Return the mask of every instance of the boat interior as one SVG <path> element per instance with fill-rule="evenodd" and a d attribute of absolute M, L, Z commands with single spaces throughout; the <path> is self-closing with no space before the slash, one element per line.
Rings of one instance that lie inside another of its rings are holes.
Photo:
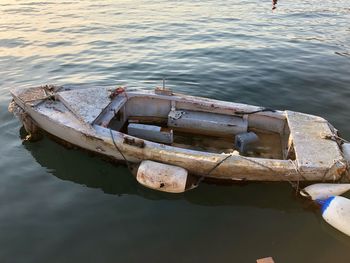
<path fill-rule="evenodd" d="M 243 105 L 241 111 L 234 111 L 225 104 L 221 107 L 219 101 L 216 106 L 209 100 L 197 101 L 196 98 L 182 100 L 176 96 L 129 96 L 125 95 L 116 96 L 111 102 L 94 121 L 93 125 L 98 125 L 142 139 L 182 148 L 213 153 L 230 153 L 250 157 L 274 159 L 295 159 L 292 146 L 288 139 L 290 132 L 283 112 L 267 112 L 255 111 L 256 107 Z"/>

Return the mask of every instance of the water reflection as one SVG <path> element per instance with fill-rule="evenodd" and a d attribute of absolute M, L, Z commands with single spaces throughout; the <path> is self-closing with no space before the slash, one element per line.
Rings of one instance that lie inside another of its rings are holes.
<path fill-rule="evenodd" d="M 86 153 L 80 150 L 70 150 L 54 142 L 46 137 L 40 141 L 36 142 L 25 142 L 24 146 L 41 166 L 47 168 L 47 172 L 63 180 L 71 181 L 92 188 L 100 189 L 105 193 L 121 196 L 126 195 L 137 195 L 150 200 L 178 200 L 182 199 L 194 204 L 205 206 L 248 206 L 262 208 L 267 208 L 288 211 L 300 210 L 301 206 L 308 209 L 308 205 L 298 198 L 295 197 L 295 193 L 287 183 L 247 183 L 243 184 L 219 185 L 212 183 L 202 183 L 197 189 L 181 194 L 169 194 L 155 191 L 145 188 L 137 183 L 125 166 L 115 165 L 94 155 Z"/>

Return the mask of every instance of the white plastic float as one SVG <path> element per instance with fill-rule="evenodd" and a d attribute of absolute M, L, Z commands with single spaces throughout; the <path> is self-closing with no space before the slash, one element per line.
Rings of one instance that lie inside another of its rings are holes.
<path fill-rule="evenodd" d="M 186 189 L 186 185 L 188 174 L 187 170 L 183 168 L 176 166 L 146 160 L 141 162 L 137 172 L 136 178 L 139 183 L 149 188 L 165 192 L 176 193 L 183 193 Z"/>
<path fill-rule="evenodd" d="M 350 190 L 350 184 L 337 184 L 323 183 L 319 183 L 308 186 L 299 192 L 303 196 L 308 197 L 322 205 L 322 216 L 326 222 L 335 228 L 347 235 L 350 236 L 350 200 L 344 197 L 338 196 Z"/>
<path fill-rule="evenodd" d="M 324 200 L 332 196 L 337 196 L 342 194 L 350 190 L 350 184 L 341 184 L 321 183 L 317 183 L 319 184 L 315 184 L 308 186 L 302 190 L 300 192 L 301 195 L 307 197 L 311 197 L 312 200 Z"/>
<path fill-rule="evenodd" d="M 322 205 L 322 216 L 326 222 L 335 228 L 347 235 L 350 236 L 350 200 L 344 197 L 338 196 L 332 196 L 325 200 L 321 200 L 317 201 Z"/>

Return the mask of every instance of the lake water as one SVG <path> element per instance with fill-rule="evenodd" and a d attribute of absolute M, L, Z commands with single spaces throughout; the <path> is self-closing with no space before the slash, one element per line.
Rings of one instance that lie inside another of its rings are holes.
<path fill-rule="evenodd" d="M 105 262 L 254 262 L 258 258 L 272 256 L 277 263 L 314 262 L 350 262 L 350 239 L 323 222 L 319 211 L 295 195 L 288 183 L 255 183 L 227 186 L 202 183 L 196 190 L 177 195 L 165 194 L 146 189 L 138 184 L 125 167 L 116 166 L 80 151 L 67 149 L 46 138 L 36 143 L 22 143 L 20 136 L 21 125 L 7 110 L 11 87 L 40 85 L 45 83 L 142 86 L 151 88 L 161 84 L 161 79 L 165 77 L 167 85 L 177 92 L 280 109 L 290 109 L 323 116 L 336 126 L 346 139 L 350 138 L 350 2 L 346 0 L 289 0 L 279 1 L 273 11 L 271 1 L 210 0 L 194 1 L 173 0 L 65 1 L 1 0 L 0 11 L 0 262 Z"/>

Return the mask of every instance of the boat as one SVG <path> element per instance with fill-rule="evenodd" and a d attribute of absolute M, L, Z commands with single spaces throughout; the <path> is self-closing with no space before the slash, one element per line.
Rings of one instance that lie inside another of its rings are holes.
<path fill-rule="evenodd" d="M 263 107 L 223 101 L 175 93 L 164 86 L 153 90 L 139 88 L 42 85 L 44 86 L 11 89 L 13 99 L 8 108 L 19 118 L 28 133 L 28 139 L 33 139 L 43 131 L 62 141 L 125 163 L 134 169 L 138 181 L 145 186 L 162 191 L 177 193 L 190 189 L 204 179 L 243 181 L 334 182 L 349 182 L 349 176 L 350 144 L 340 137 L 337 130 L 324 118 L 308 114 L 285 110 L 276 110 Z"/>

